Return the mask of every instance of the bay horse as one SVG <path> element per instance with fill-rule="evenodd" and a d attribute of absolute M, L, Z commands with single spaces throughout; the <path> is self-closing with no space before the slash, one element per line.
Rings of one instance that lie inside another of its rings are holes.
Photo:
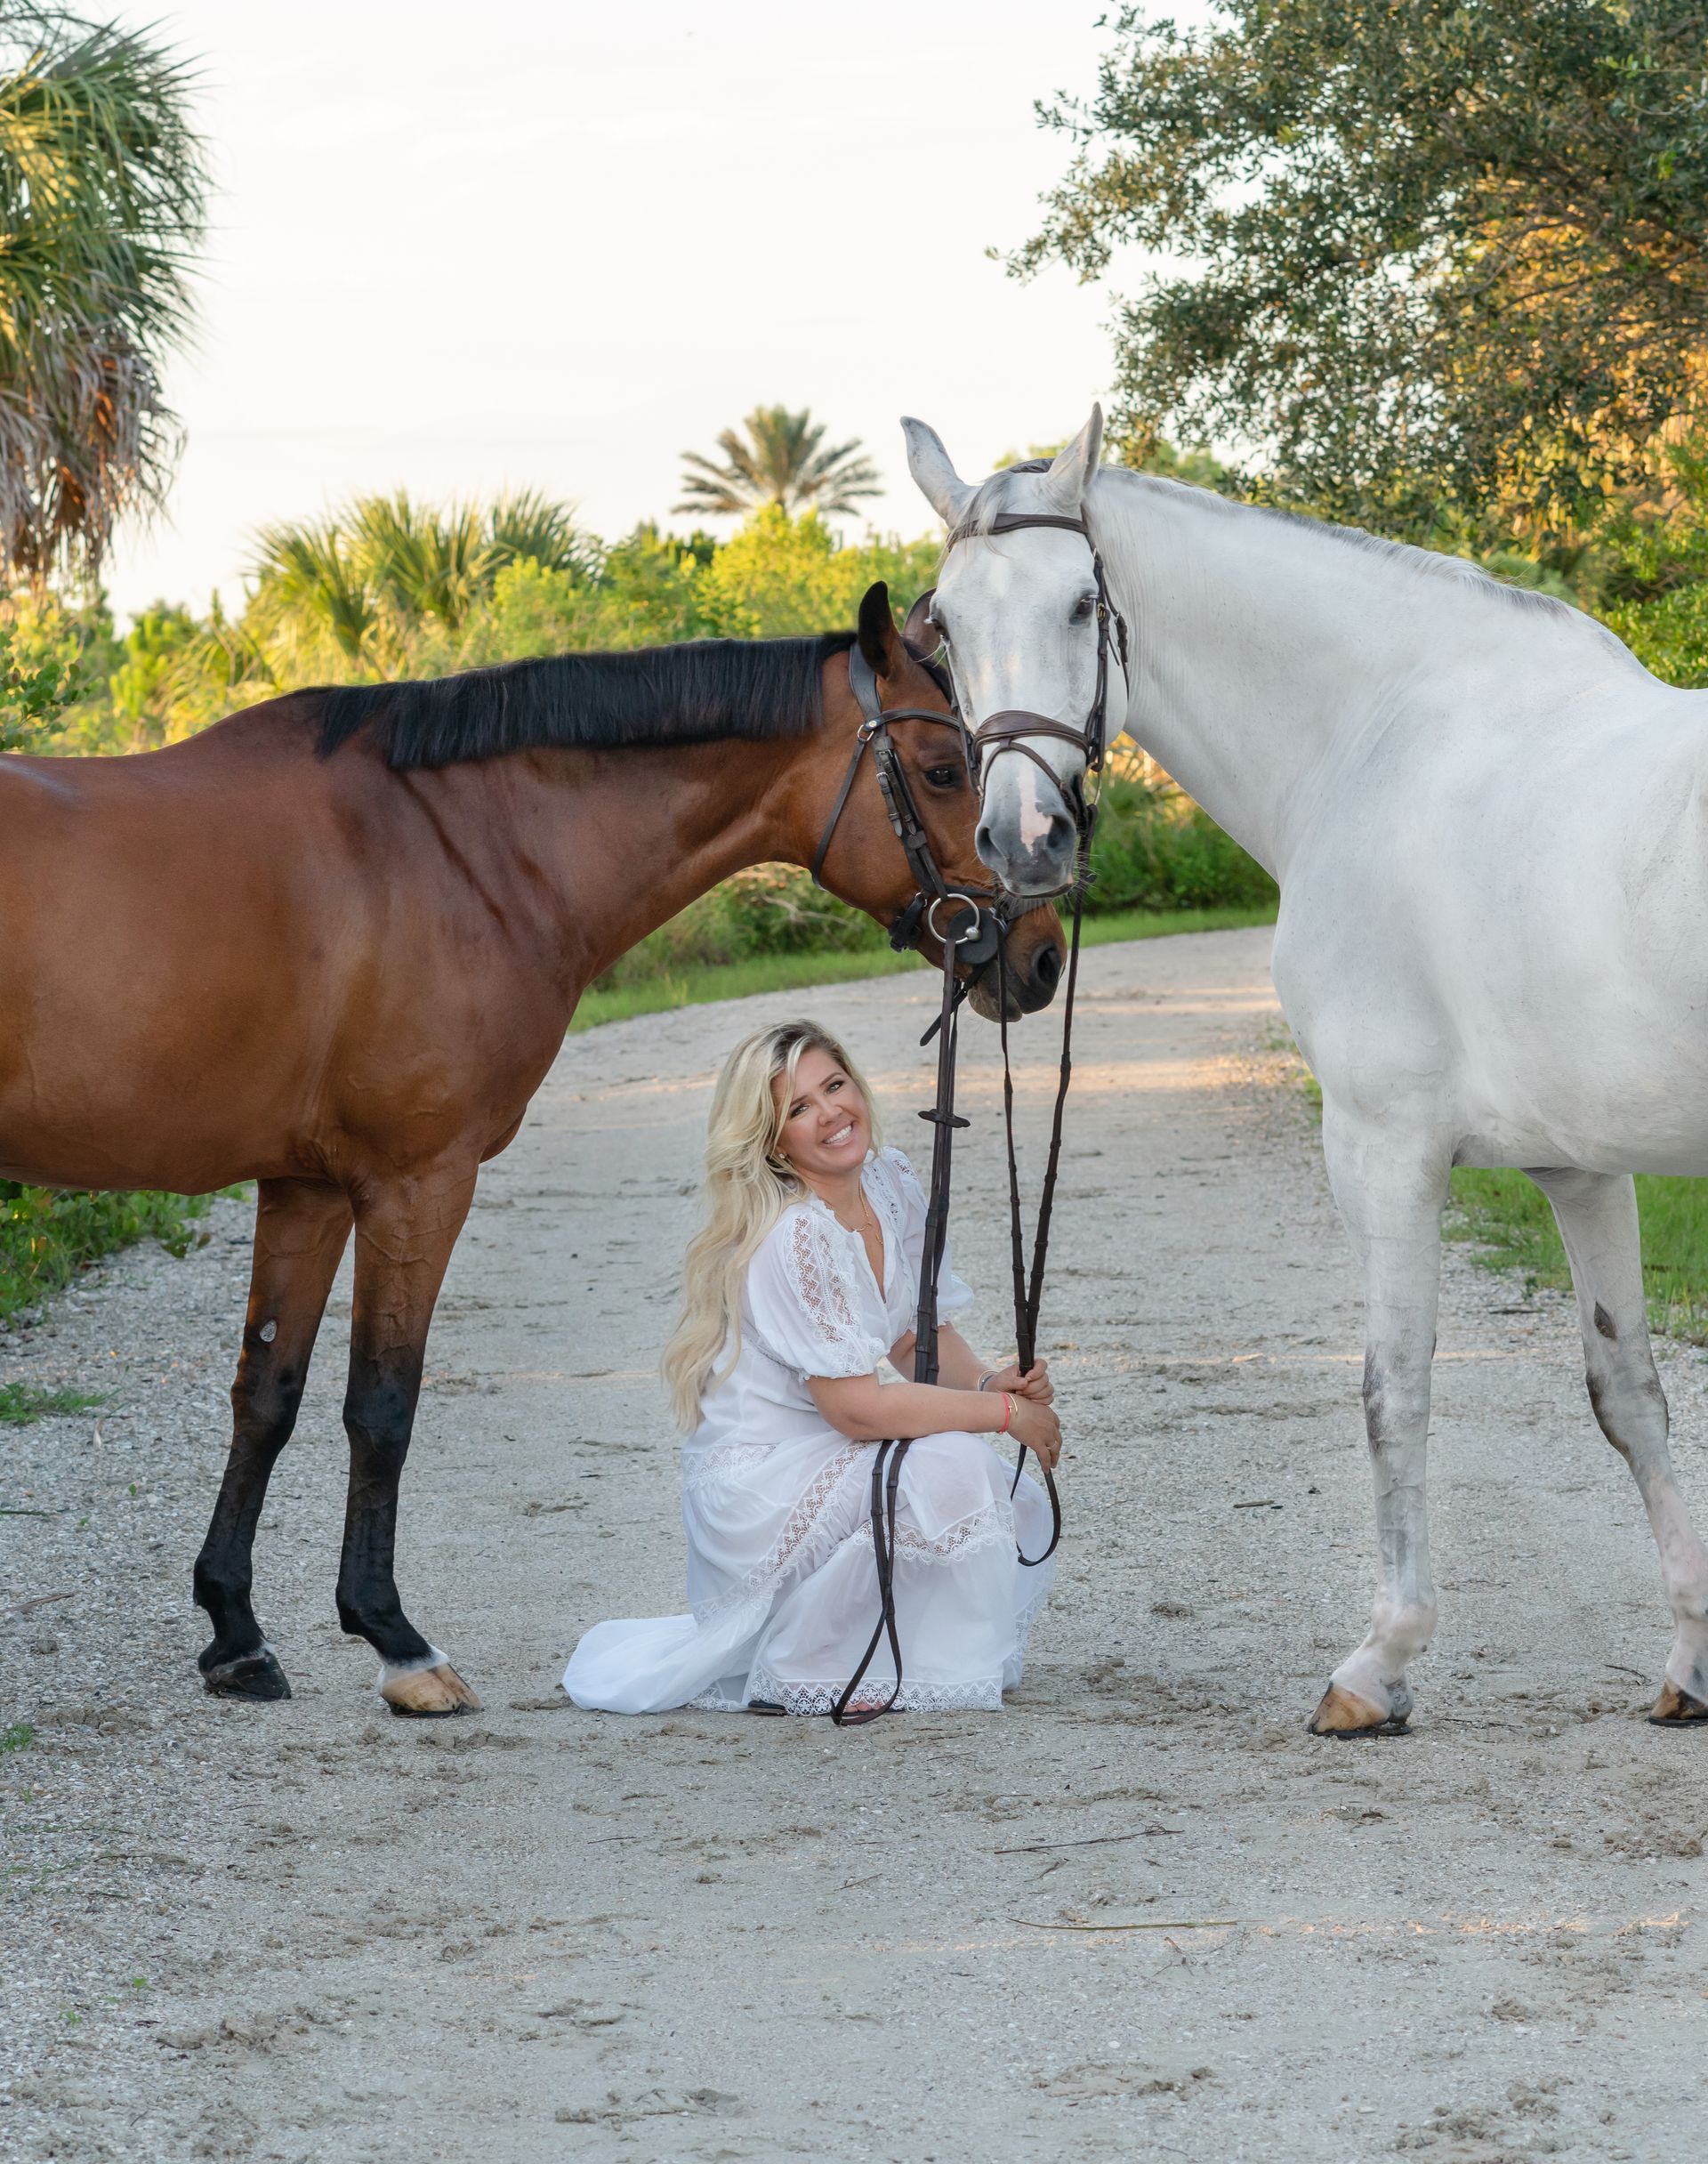
<path fill-rule="evenodd" d="M 47 1186 L 205 1192 L 240 1181 L 259 1183 L 252 1281 L 235 1384 L 231 1450 L 192 1587 L 214 1633 L 198 1661 L 208 1691 L 248 1700 L 288 1697 L 288 1681 L 252 1608 L 252 1544 L 271 1469 L 291 1436 L 324 1306 L 352 1228 L 356 1245 L 348 1385 L 349 1494 L 335 1601 L 341 1623 L 380 1654 L 382 1694 L 397 1713 L 439 1716 L 478 1706 L 476 1695 L 404 1612 L 392 1569 L 398 1497 L 437 1294 L 484 1163 L 507 1146 L 557 1053 L 583 989 L 640 939 L 737 869 L 765 861 L 811 864 L 863 726 L 846 658 L 857 640 L 889 706 L 919 710 L 891 736 L 937 863 L 953 885 L 982 885 L 964 743 L 937 681 L 903 643 L 881 584 L 863 602 L 857 634 L 758 642 L 721 641 L 520 662 L 433 681 L 302 690 L 249 708 L 168 749 L 115 759 L 0 757 L 0 1176 Z M 820 875 L 829 889 L 888 926 L 908 904 L 915 884 L 867 761 L 841 810 Z M 1049 909 L 1019 915 L 1005 936 L 1006 980 L 1016 1012 L 1048 1004 L 1063 960 L 1059 925 Z M 975 1007 L 995 1013 L 995 956 L 972 989 Z"/>
<path fill-rule="evenodd" d="M 1317 1734 L 1372 1733 L 1404 1724 L 1413 1706 L 1406 1669 L 1436 1629 L 1424 1477 L 1443 1214 L 1454 1165 L 1522 1168 L 1549 1199 L 1572 1267 L 1593 1414 L 1634 1476 L 1656 1544 L 1674 1633 L 1651 1719 L 1668 1727 L 1708 1721 L 1708 1552 L 1692 1523 L 1668 1452 L 1668 1410 L 1650 1349 L 1632 1173 L 1708 1174 L 1708 693 L 1663 685 L 1605 628 L 1561 601 L 1501 585 L 1470 564 L 1126 470 L 1099 469 L 1102 416 L 1053 459 L 966 485 L 931 429 L 905 421 L 912 472 L 953 535 L 931 609 L 969 724 L 1045 723 L 1027 757 L 987 755 L 979 844 L 987 862 L 1019 892 L 1058 890 L 1071 875 L 1084 749 L 1067 740 L 1096 702 L 1099 563 L 1127 636 L 1128 667 L 1116 656 L 1104 735 L 1124 729 L 1280 882 L 1273 980 L 1321 1092 L 1326 1168 L 1361 1273 L 1366 1311 L 1365 1413 L 1376 1499 L 1377 1587 L 1369 1631 L 1333 1673 L 1309 1725 Z"/>

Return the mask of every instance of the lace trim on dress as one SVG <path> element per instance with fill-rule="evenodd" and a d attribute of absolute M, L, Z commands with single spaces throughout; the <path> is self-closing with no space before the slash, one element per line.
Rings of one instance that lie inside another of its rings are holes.
<path fill-rule="evenodd" d="M 866 1336 L 861 1330 L 826 1233 L 807 1209 L 794 1215 L 784 1248 L 785 1267 L 798 1302 L 813 1329 L 826 1347 L 826 1366 L 814 1371 L 822 1377 L 834 1378 L 872 1372 L 875 1365 Z"/>
<path fill-rule="evenodd" d="M 685 1487 L 694 1488 L 713 1480 L 739 1475 L 764 1462 L 771 1454 L 773 1445 L 732 1442 L 703 1449 L 689 1449 L 683 1452 L 683 1476 Z"/>
<path fill-rule="evenodd" d="M 1001 1541 L 1012 1541 L 1012 1513 L 994 1501 L 951 1526 L 933 1540 L 906 1522 L 897 1522 L 895 1539 L 897 1550 L 930 1563 L 950 1562 Z"/>
<path fill-rule="evenodd" d="M 842 1490 L 873 1446 L 847 1441 L 821 1466 L 794 1504 L 780 1536 L 762 1562 L 725 1593 L 693 1607 L 695 1618 L 702 1622 L 737 1607 L 769 1600 L 783 1576 L 799 1571 L 804 1575 L 815 1571 L 848 1535 L 850 1528 L 828 1515 Z"/>
<path fill-rule="evenodd" d="M 1001 1710 L 1003 1700 L 1003 1679 L 999 1676 L 965 1680 L 950 1685 L 904 1681 L 893 1710 L 923 1713 Z M 782 1706 L 788 1714 L 798 1716 L 829 1716 L 846 1685 L 846 1681 L 781 1680 L 766 1668 L 757 1667 L 748 1677 L 747 1698 Z M 888 1683 L 869 1681 L 854 1702 L 855 1709 L 882 1705 L 890 1694 Z M 730 1701 L 710 1692 L 696 1703 L 710 1709 L 731 1709 Z"/>

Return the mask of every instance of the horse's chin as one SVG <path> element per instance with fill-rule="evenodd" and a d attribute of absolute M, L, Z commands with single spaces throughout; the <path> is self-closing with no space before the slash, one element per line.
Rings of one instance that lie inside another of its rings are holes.
<path fill-rule="evenodd" d="M 997 975 L 994 965 L 987 965 L 974 980 L 967 1000 L 976 1015 L 987 1021 L 995 1022 L 1001 1019 L 1001 1007 L 997 987 Z M 1023 1011 L 1011 986 L 1008 1001 L 1008 1018 L 1012 1021 L 1019 1017 Z"/>

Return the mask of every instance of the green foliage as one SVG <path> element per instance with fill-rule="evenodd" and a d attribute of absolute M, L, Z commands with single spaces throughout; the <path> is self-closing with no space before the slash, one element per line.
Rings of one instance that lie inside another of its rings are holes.
<path fill-rule="evenodd" d="M 1708 122 L 1701 12 L 1684 0 L 1392 0 L 1380 7 L 1347 7 L 1341 0 L 1216 0 L 1209 26 L 1186 28 L 1145 4 L 1122 7 L 1090 101 L 1054 105 L 1044 118 L 1075 137 L 1079 152 L 1016 269 L 1058 258 L 1094 278 L 1124 245 L 1190 262 L 1188 271 L 1156 270 L 1117 316 L 1122 424 L 1140 441 L 1166 425 L 1190 440 L 1245 443 L 1279 489 L 1382 528 L 1396 500 L 1504 505 L 1542 519 L 1579 511 L 1607 482 L 1641 475 L 1659 430 L 1698 396 L 1708 321 Z"/>
<path fill-rule="evenodd" d="M 152 1193 L 105 1193 L 30 1188 L 0 1180 L 0 1320 L 33 1306 L 69 1283 L 85 1265 L 146 1237 L 155 1237 L 174 1255 L 183 1256 L 195 1241 L 194 1222 L 207 1212 L 208 1199 Z"/>
<path fill-rule="evenodd" d="M 205 183 L 203 145 L 189 124 L 193 75 L 154 44 L 152 32 L 93 26 L 58 9 L 0 4 L 0 570 L 39 582 L 56 570 L 80 576 L 97 569 L 116 519 L 127 509 L 161 504 L 176 448 L 176 427 L 162 400 L 158 373 L 165 356 L 182 341 L 192 316 L 188 271 L 204 235 Z"/>
<path fill-rule="evenodd" d="M 53 623 L 44 624 L 42 610 L 28 603 L 9 620 L 0 620 L 0 752 L 41 749 L 52 725 L 83 687 L 80 644 L 75 634 Z"/>
<path fill-rule="evenodd" d="M 796 519 L 769 505 L 756 513 L 699 574 L 699 592 L 708 619 L 724 636 L 802 636 L 854 624 L 861 594 L 877 578 L 889 580 L 892 604 L 904 612 L 935 577 L 939 545 L 931 539 L 911 544 L 870 537 L 864 545 L 842 546 L 815 512 Z"/>
<path fill-rule="evenodd" d="M 101 1401 L 99 1396 L 68 1390 L 44 1391 L 17 1382 L 0 1385 L 0 1425 L 25 1425 L 33 1424 L 44 1416 L 64 1416 L 92 1409 Z"/>
<path fill-rule="evenodd" d="M 1093 883 L 1087 895 L 1086 910 L 1092 915 L 1136 908 L 1162 911 L 1206 908 L 1273 908 L 1278 892 L 1271 877 L 1191 799 L 1177 789 L 1116 770 L 1103 786 L 1092 857 Z"/>
<path fill-rule="evenodd" d="M 779 405 L 757 407 L 744 421 L 745 438 L 736 430 L 723 430 L 717 440 L 725 459 L 721 465 L 697 453 L 684 453 L 683 499 L 674 510 L 691 516 L 745 515 L 764 506 L 789 514 L 813 509 L 832 515 L 851 512 L 858 501 L 882 493 L 879 472 L 854 439 L 839 447 L 822 447 L 826 425 L 813 423 L 808 408 L 794 413 Z"/>
<path fill-rule="evenodd" d="M 19 1722 L 9 1724 L 0 1734 L 0 1754 L 28 1748 L 35 1740 L 36 1732 L 30 1724 Z"/>

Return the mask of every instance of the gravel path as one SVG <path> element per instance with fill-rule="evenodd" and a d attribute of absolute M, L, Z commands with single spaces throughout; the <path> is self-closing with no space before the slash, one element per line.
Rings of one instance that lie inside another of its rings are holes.
<path fill-rule="evenodd" d="M 36 1330 L 0 1340 L 0 1377 L 101 1392 L 102 1411 L 0 1431 L 0 1554 L 1 1756 L 0 2155 L 9 2159 L 495 2160 L 1042 2159 L 1686 2158 L 1702 2147 L 1708 1738 L 1646 1726 L 1669 1634 L 1637 1499 L 1587 1412 L 1571 1309 L 1451 1256 L 1440 1329 L 1435 1492 L 1444 1619 L 1409 1738 L 1332 1745 L 1303 1733 L 1327 1668 L 1361 1629 L 1370 1574 L 1356 1303 L 1307 1108 L 1287 1078 L 1261 932 L 1105 948 L 1087 957 L 1080 1062 L 1046 1328 L 1068 1433 L 1067 1539 L 1025 1685 L 1003 1716 L 893 1719 L 866 1732 L 697 1714 L 631 1722 L 567 1709 L 553 1682 L 578 1632 L 598 1617 L 677 1608 L 681 1572 L 675 1458 L 653 1365 L 668 1322 L 713 1068 L 738 1030 L 802 1006 L 847 1032 L 887 1103 L 891 1134 L 923 1156 L 925 980 L 891 981 L 650 1017 L 571 1039 L 512 1151 L 488 1169 L 442 1304 L 406 1492 L 399 1572 L 413 1614 L 485 1695 L 483 1716 L 426 1726 L 384 1716 L 368 1651 L 341 1637 L 331 1604 L 342 1499 L 339 1296 L 297 1441 L 280 1466 L 258 1547 L 258 1606 L 296 1689 L 288 1705 L 244 1708 L 200 1695 L 188 1572 L 215 1485 L 246 1262 L 246 1213 L 222 1203 L 187 1262 L 137 1250 L 91 1278 Z M 969 1333 L 997 1350 L 1005 1279 L 992 1037 L 969 1022 L 957 1247 L 985 1295 Z M 1686 1488 L 1708 1512 L 1708 1369 L 1682 1352 L 1666 1361 Z M 1052 1032 L 1020 1031 L 1035 1168 Z"/>

